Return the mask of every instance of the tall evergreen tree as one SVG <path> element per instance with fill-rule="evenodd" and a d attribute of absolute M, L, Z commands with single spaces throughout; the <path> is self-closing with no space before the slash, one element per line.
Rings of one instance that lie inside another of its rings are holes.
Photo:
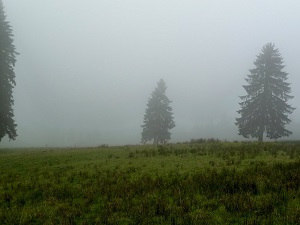
<path fill-rule="evenodd" d="M 249 84 L 243 86 L 247 93 L 247 95 L 240 97 L 242 101 L 240 104 L 241 108 L 238 112 L 241 117 L 236 119 L 236 125 L 238 126 L 239 134 L 247 138 L 251 137 L 254 138 L 258 138 L 258 141 L 263 141 L 264 134 L 271 139 L 276 139 L 284 136 L 288 136 L 293 133 L 285 128 L 285 125 L 290 123 L 291 121 L 287 116 L 293 112 L 294 108 L 287 104 L 288 100 L 294 97 L 290 95 L 291 91 L 290 84 L 286 82 L 288 73 L 281 70 L 285 67 L 283 64 L 283 59 L 278 51 L 272 43 L 268 43 L 262 48 L 262 52 L 258 56 L 254 63 L 255 67 L 254 69 L 250 69 L 250 75 L 245 79 Z"/>
<path fill-rule="evenodd" d="M 169 130 L 175 127 L 175 124 L 173 116 L 172 109 L 170 106 L 171 101 L 168 98 L 165 93 L 166 89 L 166 84 L 163 79 L 160 79 L 155 90 L 152 92 L 151 96 L 148 101 L 147 106 L 146 112 L 144 118 L 144 123 L 142 126 L 143 129 L 142 134 L 142 143 L 145 143 L 149 141 L 153 140 L 153 144 L 164 144 L 171 139 L 171 134 Z"/>
<path fill-rule="evenodd" d="M 16 84 L 15 79 L 14 67 L 16 62 L 16 57 L 17 53 L 13 44 L 13 38 L 12 29 L 8 22 L 6 21 L 6 17 L 2 0 L 0 0 L 0 142 L 4 136 L 7 134 L 10 140 L 15 140 L 17 135 L 16 130 L 16 126 L 15 122 L 13 118 L 14 114 L 12 106 L 13 106 L 14 102 L 12 94 L 13 94 L 13 88 Z"/>

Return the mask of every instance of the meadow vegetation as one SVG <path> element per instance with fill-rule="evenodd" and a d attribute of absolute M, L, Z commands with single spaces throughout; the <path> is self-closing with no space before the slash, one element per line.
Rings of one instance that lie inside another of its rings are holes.
<path fill-rule="evenodd" d="M 0 218 L 1 224 L 299 224 L 300 218 L 300 142 L 274 142 L 270 143 L 236 142 L 222 142 L 215 140 L 193 140 L 188 143 L 182 143 L 159 146 L 148 145 L 109 147 L 103 145 L 96 148 L 72 148 L 54 149 L 50 148 L 36 149 L 0 149 Z"/>

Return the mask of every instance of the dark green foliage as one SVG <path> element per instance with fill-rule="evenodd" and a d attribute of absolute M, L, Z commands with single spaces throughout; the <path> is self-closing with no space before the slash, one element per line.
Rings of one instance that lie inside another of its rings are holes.
<path fill-rule="evenodd" d="M 241 108 L 238 112 L 241 117 L 236 119 L 236 125 L 238 126 L 239 134 L 247 138 L 251 137 L 256 138 L 260 141 L 263 141 L 264 132 L 269 139 L 277 139 L 284 136 L 288 136 L 292 134 L 292 132 L 285 129 L 285 125 L 291 122 L 288 116 L 294 109 L 287 102 L 288 100 L 293 98 L 290 94 L 291 90 L 289 86 L 290 84 L 286 82 L 288 73 L 281 71 L 284 67 L 282 58 L 279 52 L 272 43 L 268 43 L 263 48 L 261 53 L 257 57 L 256 61 L 254 62 L 255 68 L 250 70 L 250 74 L 246 80 L 249 84 L 243 86 L 248 95 L 240 97 L 242 101 L 240 104 Z"/>
<path fill-rule="evenodd" d="M 153 144 L 164 144 L 171 139 L 171 133 L 168 131 L 176 126 L 175 125 L 171 106 L 170 105 L 171 101 L 168 98 L 165 93 L 166 89 L 166 84 L 162 78 L 158 83 L 158 85 L 154 91 L 152 92 L 151 96 L 148 101 L 147 106 L 146 112 L 144 118 L 144 123 L 142 126 L 143 129 L 142 134 L 142 138 L 141 142 L 144 143 L 153 140 Z"/>
<path fill-rule="evenodd" d="M 16 130 L 16 125 L 14 119 L 13 120 L 14 115 L 12 105 L 13 107 L 14 102 L 12 94 L 12 88 L 16 85 L 15 80 L 14 65 L 15 67 L 17 53 L 13 44 L 13 36 L 11 27 L 7 21 L 6 22 L 6 17 L 2 0 L 0 0 L 0 141 L 7 134 L 10 140 L 15 140 L 17 135 Z"/>

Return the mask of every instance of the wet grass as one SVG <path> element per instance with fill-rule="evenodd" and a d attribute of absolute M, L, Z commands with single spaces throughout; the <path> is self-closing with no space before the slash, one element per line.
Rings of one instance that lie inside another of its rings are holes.
<path fill-rule="evenodd" d="M 130 146 L 89 148 L 81 149 L 72 148 L 56 149 L 34 149 L 0 150 L 0 218 L 1 224 L 300 224 L 300 142 L 255 143 L 205 142 L 203 143 L 172 144 L 164 146 Z"/>

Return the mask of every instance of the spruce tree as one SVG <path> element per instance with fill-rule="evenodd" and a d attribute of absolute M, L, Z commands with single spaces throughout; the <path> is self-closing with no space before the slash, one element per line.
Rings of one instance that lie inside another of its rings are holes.
<path fill-rule="evenodd" d="M 236 125 L 238 126 L 239 134 L 247 138 L 251 137 L 254 138 L 258 138 L 258 141 L 263 141 L 264 134 L 268 138 L 273 139 L 277 139 L 281 137 L 288 136 L 293 133 L 285 128 L 285 125 L 290 123 L 291 121 L 287 116 L 292 113 L 294 109 L 291 105 L 287 104 L 288 100 L 294 97 L 290 95 L 291 91 L 290 84 L 286 82 L 288 73 L 282 71 L 285 66 L 283 64 L 283 59 L 273 43 L 268 43 L 262 48 L 262 52 L 258 55 L 254 63 L 255 67 L 254 69 L 250 69 L 250 75 L 245 79 L 249 84 L 243 86 L 246 91 L 247 95 L 239 97 L 243 101 L 239 103 L 241 108 L 238 112 L 241 117 L 236 119 Z"/>
<path fill-rule="evenodd" d="M 4 136 L 7 134 L 10 140 L 15 140 L 17 135 L 16 130 L 16 125 L 14 119 L 13 120 L 14 114 L 12 107 L 14 103 L 13 95 L 13 88 L 16 84 L 15 79 L 14 67 L 16 62 L 16 57 L 17 53 L 13 44 L 13 38 L 12 29 L 8 22 L 6 21 L 6 17 L 2 0 L 0 0 L 0 142 Z"/>
<path fill-rule="evenodd" d="M 147 142 L 153 140 L 153 144 L 164 144 L 171 139 L 171 134 L 169 130 L 175 127 L 175 124 L 173 116 L 172 109 L 170 106 L 171 101 L 168 98 L 165 93 L 166 91 L 166 84 L 163 79 L 160 79 L 155 90 L 152 92 L 151 96 L 148 100 L 146 112 L 144 116 L 144 123 L 142 126 L 143 129 L 142 134 L 142 138 L 141 142 L 145 144 Z"/>

